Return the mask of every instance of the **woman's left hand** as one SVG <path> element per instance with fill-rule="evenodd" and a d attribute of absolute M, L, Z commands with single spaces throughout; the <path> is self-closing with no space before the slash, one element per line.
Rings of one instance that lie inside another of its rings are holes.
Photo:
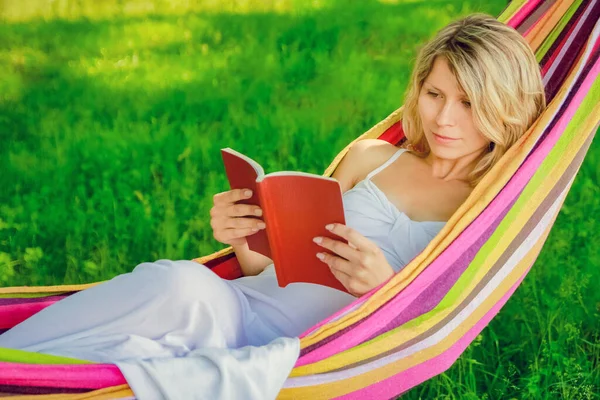
<path fill-rule="evenodd" d="M 329 266 L 332 273 L 352 295 L 359 296 L 365 293 L 384 282 L 393 275 L 394 271 L 387 261 L 381 249 L 374 243 L 353 229 L 343 224 L 336 223 L 325 226 L 329 231 L 347 240 L 348 244 L 338 240 L 324 237 L 317 237 L 312 240 L 319 245 L 335 253 L 335 255 L 324 253 L 317 253 L 317 257 Z"/>

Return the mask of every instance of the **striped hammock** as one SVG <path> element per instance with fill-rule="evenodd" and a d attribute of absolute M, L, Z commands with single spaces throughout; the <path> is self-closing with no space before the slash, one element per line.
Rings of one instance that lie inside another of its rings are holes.
<path fill-rule="evenodd" d="M 600 0 L 518 0 L 511 3 L 497 19 L 519 30 L 531 45 L 541 66 L 549 105 L 532 127 L 486 176 L 425 250 L 389 281 L 302 335 L 300 356 L 279 394 L 280 399 L 309 399 L 343 397 L 349 399 L 391 398 L 448 369 L 505 303 L 524 278 L 538 255 L 588 149 L 600 122 L 600 82 L 597 78 L 600 70 Z M 16 398 L 81 399 L 126 398 L 134 396 L 117 366 L 0 348 L 0 397 L 19 394 Z M 0 288 L 0 333 L 55 302 L 90 285 L 74 286 Z M 400 108 L 346 147 L 324 172 L 329 176 L 355 141 L 367 138 L 380 138 L 396 145 L 403 137 Z M 240 276 L 239 266 L 230 248 L 196 260 L 229 280 Z"/>

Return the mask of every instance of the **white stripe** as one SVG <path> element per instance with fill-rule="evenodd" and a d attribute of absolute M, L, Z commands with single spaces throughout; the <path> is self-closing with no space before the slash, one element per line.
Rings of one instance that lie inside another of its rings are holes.
<path fill-rule="evenodd" d="M 586 48 L 582 57 L 585 61 L 580 63 L 579 67 L 572 82 L 576 82 L 583 70 L 586 64 L 589 60 L 589 57 L 596 41 L 596 40 L 600 34 L 600 21 L 598 21 L 588 40 Z M 548 120 L 548 124 L 542 129 L 540 133 L 547 129 L 548 125 L 553 121 L 567 99 L 569 94 L 574 88 L 572 85 L 567 92 L 560 101 L 559 105 L 555 109 L 554 113 L 552 115 Z M 551 68 L 543 79 L 544 86 L 548 85 L 548 80 L 550 79 L 549 75 L 553 72 L 556 67 L 552 66 L 555 68 Z M 570 42 L 567 42 L 560 52 L 566 51 L 566 45 Z M 569 40 L 572 42 L 574 35 L 570 35 Z M 536 141 L 537 142 L 541 138 L 541 134 Z M 558 63 L 554 64 L 557 65 Z"/>
<path fill-rule="evenodd" d="M 561 49 L 558 55 L 545 76 L 544 75 L 543 81 L 544 85 L 547 85 L 552 76 L 575 38 L 588 18 L 590 13 L 594 6 L 595 1 L 591 3 L 589 3 L 583 15 L 572 32 L 564 46 Z M 587 59 L 588 54 L 586 48 L 586 54 L 584 54 L 584 59 Z M 591 49 L 588 42 L 588 48 L 590 52 Z"/>

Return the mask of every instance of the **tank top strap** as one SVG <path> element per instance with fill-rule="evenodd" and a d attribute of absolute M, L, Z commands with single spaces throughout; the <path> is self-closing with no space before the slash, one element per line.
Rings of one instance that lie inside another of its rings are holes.
<path fill-rule="evenodd" d="M 380 166 L 372 171 L 367 175 L 366 179 L 369 180 L 378 173 L 380 172 L 396 160 L 402 153 L 406 151 L 406 149 L 400 148 L 384 163 Z"/>

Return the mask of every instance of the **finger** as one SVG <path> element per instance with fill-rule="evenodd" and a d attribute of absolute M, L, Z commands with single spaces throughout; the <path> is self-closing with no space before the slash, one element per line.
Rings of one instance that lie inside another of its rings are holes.
<path fill-rule="evenodd" d="M 216 194 L 213 197 L 213 201 L 215 205 L 223 205 L 236 202 L 241 200 L 250 198 L 252 195 L 252 191 L 248 189 L 234 189 L 232 190 Z"/>
<path fill-rule="evenodd" d="M 360 251 L 367 252 L 372 252 L 376 250 L 377 246 L 373 242 L 362 235 L 355 230 L 343 224 L 335 223 L 325 226 L 329 231 L 345 239 Z"/>
<path fill-rule="evenodd" d="M 336 268 L 329 265 L 331 263 L 336 264 L 334 258 L 340 258 L 338 257 L 325 254 L 325 258 L 321 261 L 328 264 L 329 269 L 336 279 L 347 289 L 349 293 L 355 296 L 359 296 L 356 286 L 356 279 L 353 278 L 351 274 L 348 273 L 341 269 Z M 345 260 L 341 260 L 342 264 Z"/>
<path fill-rule="evenodd" d="M 227 244 L 233 244 L 233 242 L 238 240 L 243 239 L 258 232 L 255 228 L 241 228 L 239 229 L 226 229 L 215 231 L 213 231 L 213 237 L 218 241 Z"/>
<path fill-rule="evenodd" d="M 216 205 L 211 208 L 210 213 L 211 217 L 216 218 L 229 218 L 234 217 L 255 216 L 260 217 L 263 213 L 261 208 L 257 206 L 244 204 L 233 204 L 229 203 L 225 205 Z"/>
<path fill-rule="evenodd" d="M 251 228 L 264 229 L 266 225 L 262 220 L 253 218 L 227 218 L 223 220 L 224 228 L 229 229 L 238 229 Z"/>
<path fill-rule="evenodd" d="M 336 279 L 348 290 L 349 290 L 349 286 L 351 281 L 351 277 L 347 274 L 338 270 L 336 270 L 330 267 L 330 270 Z"/>
<path fill-rule="evenodd" d="M 347 260 L 355 262 L 359 261 L 360 254 L 356 247 L 353 248 L 347 244 L 341 241 L 325 237 L 317 237 L 312 240 L 320 246 L 327 249 L 340 256 Z"/>
<path fill-rule="evenodd" d="M 236 239 L 248 236 L 258 232 L 258 229 L 254 228 L 236 228 L 232 229 L 226 229 L 223 234 L 223 237 L 227 240 Z"/>
<path fill-rule="evenodd" d="M 231 204 L 224 208 L 224 215 L 231 217 L 237 217 L 252 216 L 250 215 L 257 216 L 262 216 L 262 209 L 259 207 L 254 205 L 240 204 Z"/>
<path fill-rule="evenodd" d="M 353 266 L 349 261 L 338 256 L 322 252 L 318 253 L 317 252 L 317 256 L 321 261 L 325 263 L 333 270 L 333 269 L 341 273 L 348 275 L 349 277 L 353 276 L 353 270 L 354 270 Z"/>
<path fill-rule="evenodd" d="M 346 261 L 337 256 L 326 253 L 317 253 L 317 258 L 323 262 L 323 263 L 327 264 L 331 271 L 342 283 L 342 279 L 340 277 L 347 281 L 349 280 L 351 276 L 347 271 L 347 268 L 340 268 L 340 264 L 344 261 Z M 341 260 L 337 262 L 335 259 Z M 336 264 L 336 267 L 331 266 Z"/>

